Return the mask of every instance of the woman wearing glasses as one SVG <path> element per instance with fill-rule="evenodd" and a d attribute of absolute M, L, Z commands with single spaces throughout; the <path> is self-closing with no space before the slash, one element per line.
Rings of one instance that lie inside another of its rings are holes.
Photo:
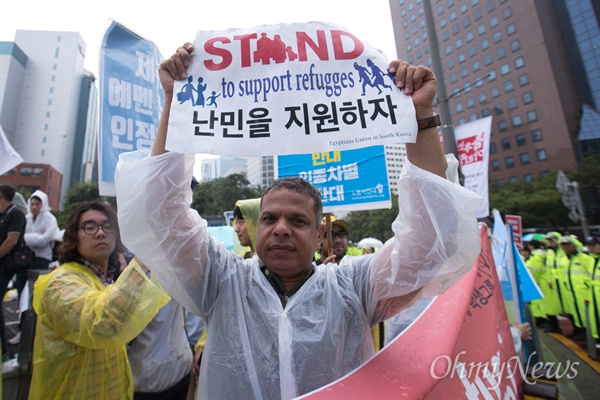
<path fill-rule="evenodd" d="M 75 399 L 95 398 L 116 399 L 133 398 L 133 383 L 125 345 L 142 331 L 162 306 L 169 301 L 168 295 L 147 278 L 147 269 L 134 259 L 115 282 L 113 278 L 119 264 L 118 254 L 123 250 L 116 215 L 111 208 L 99 202 L 87 202 L 79 205 L 70 216 L 66 224 L 64 240 L 59 250 L 61 266 L 51 273 L 40 276 L 35 284 L 33 306 L 38 317 L 34 349 L 33 372 L 30 393 L 30 399 L 68 398 Z"/>

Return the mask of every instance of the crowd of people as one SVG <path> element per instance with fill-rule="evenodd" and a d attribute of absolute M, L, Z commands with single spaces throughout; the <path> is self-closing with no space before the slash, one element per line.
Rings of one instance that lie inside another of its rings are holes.
<path fill-rule="evenodd" d="M 119 221 L 128 248 L 141 258 L 164 288 L 187 310 L 202 317 L 206 325 L 206 341 L 202 355 L 199 388 L 200 397 L 234 398 L 245 397 L 289 398 L 302 394 L 339 378 L 369 358 L 375 350 L 370 328 L 424 296 L 434 295 L 448 288 L 470 268 L 478 253 L 478 229 L 474 213 L 480 198 L 446 178 L 447 161 L 441 150 L 436 129 L 421 130 L 417 143 L 407 146 L 409 163 L 401 185 L 407 196 L 407 204 L 394 224 L 395 237 L 375 253 L 358 257 L 343 257 L 339 264 L 332 262 L 317 266 L 313 265 L 313 255 L 324 238 L 320 194 L 313 186 L 298 178 L 284 178 L 276 181 L 262 194 L 253 254 L 245 259 L 231 252 L 209 235 L 206 222 L 189 207 L 191 170 L 187 155 L 166 153 L 164 147 L 175 79 L 184 79 L 192 45 L 188 44 L 162 64 L 159 73 L 165 92 L 165 107 L 151 154 L 129 153 L 120 162 L 115 180 L 119 205 Z M 397 62 L 390 66 L 407 95 L 412 95 L 418 119 L 431 117 L 436 79 L 428 69 Z M 241 206 L 235 230 L 242 235 L 249 222 Z M 431 201 L 448 205 L 444 210 L 424 203 Z M 437 234 L 440 230 L 448 233 L 442 238 Z"/>
<path fill-rule="evenodd" d="M 50 211 L 47 194 L 39 190 L 34 191 L 28 199 L 24 209 L 17 201 L 23 197 L 10 185 L 0 185 L 0 293 L 2 300 L 12 280 L 16 277 L 14 284 L 20 298 L 27 281 L 27 269 L 29 269 L 46 270 L 53 259 L 53 252 L 55 241 L 62 239 L 62 235 L 58 227 L 57 220 Z M 2 344 L 2 358 L 4 363 L 9 357 L 7 344 L 19 344 L 21 335 L 20 331 L 13 337 L 7 341 L 3 310 L 0 308 L 0 336 Z M 15 261 L 15 254 L 25 246 L 34 251 L 34 256 L 26 270 Z"/>
<path fill-rule="evenodd" d="M 370 358 L 378 348 L 371 329 L 421 299 L 443 293 L 469 271 L 479 253 L 479 228 L 474 214 L 482 199 L 458 184 L 456 159 L 444 156 L 436 127 L 428 125 L 419 131 L 416 143 L 407 144 L 407 162 L 398 186 L 405 200 L 392 227 L 394 234 L 378 251 L 354 257 L 346 256 L 348 225 L 343 220 L 323 221 L 321 195 L 316 188 L 302 178 L 281 178 L 265 189 L 260 200 L 239 202 L 235 216 L 235 233 L 252 249 L 245 258 L 234 253 L 208 234 L 207 223 L 191 207 L 191 155 L 169 153 L 164 149 L 175 80 L 184 79 L 193 46 L 188 42 L 160 65 L 159 74 L 165 93 L 165 106 L 150 156 L 143 151 L 128 153 L 120 160 L 115 178 L 119 218 L 110 207 L 98 201 L 81 203 L 68 217 L 59 251 L 60 266 L 36 279 L 32 303 L 37 317 L 30 398 L 178 398 L 184 398 L 194 373 L 199 373 L 198 396 L 202 398 L 293 398 L 335 381 Z M 395 60 L 388 68 L 396 77 L 397 87 L 413 99 L 417 121 L 432 118 L 437 79 L 430 69 Z M 36 247 L 34 236 L 27 236 L 29 220 L 13 206 L 14 188 L 0 186 L 0 264 L 3 282 L 12 280 L 4 266 L 24 239 Z M 48 222 L 33 210 L 42 210 L 45 197 L 39 194 L 29 199 L 33 229 Z M 187 329 L 198 315 L 205 326 L 201 338 Z M 49 259 L 40 247 L 38 265 L 47 269 Z M 318 266 L 313 256 L 319 248 L 322 263 Z M 193 357 L 190 343 L 198 350 Z M 48 228 L 36 232 L 42 237 Z"/>
<path fill-rule="evenodd" d="M 586 330 L 588 326 L 596 343 L 600 343 L 598 328 L 600 321 L 600 232 L 595 233 L 588 237 L 583 242 L 573 235 L 552 231 L 545 234 L 541 240 L 532 240 L 524 242 L 524 247 L 520 252 L 525 264 L 543 293 L 543 299 L 534 300 L 531 304 L 531 311 L 537 326 L 548 332 L 564 334 L 570 339 L 581 342 L 586 342 Z M 560 315 L 566 316 L 570 321 L 573 327 L 572 331 L 564 332 L 559 323 Z"/>

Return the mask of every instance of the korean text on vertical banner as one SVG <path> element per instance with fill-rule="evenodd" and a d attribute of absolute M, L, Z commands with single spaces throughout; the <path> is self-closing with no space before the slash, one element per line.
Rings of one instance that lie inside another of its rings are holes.
<path fill-rule="evenodd" d="M 155 137 L 158 123 L 164 102 L 164 93 L 161 88 L 157 72 L 162 56 L 154 44 L 134 33 L 117 22 L 112 21 L 105 33 L 100 53 L 100 127 L 99 150 L 99 187 L 101 195 L 114 196 L 114 171 L 120 153 L 151 147 Z"/>
<path fill-rule="evenodd" d="M 523 376 L 519 357 L 515 353 L 510 327 L 496 272 L 486 227 L 480 227 L 481 252 L 471 271 L 447 291 L 433 299 L 424 299 L 392 318 L 402 318 L 405 313 L 409 314 L 410 324 L 404 330 L 373 358 L 341 379 L 301 397 L 302 399 L 363 398 L 452 399 L 522 399 Z M 418 314 L 411 313 L 413 308 L 417 308 Z"/>
<path fill-rule="evenodd" d="M 482 196 L 484 200 L 477 212 L 477 218 L 489 217 L 488 171 L 489 157 L 489 148 L 491 129 L 491 123 L 492 117 L 490 116 L 478 120 L 461 125 L 455 128 L 455 136 L 458 154 L 462 172 L 464 176 L 464 187 Z"/>

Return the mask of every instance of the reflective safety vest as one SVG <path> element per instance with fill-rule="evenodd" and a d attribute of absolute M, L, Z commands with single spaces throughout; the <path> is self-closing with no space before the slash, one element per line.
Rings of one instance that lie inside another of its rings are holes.
<path fill-rule="evenodd" d="M 556 263 L 562 273 L 559 277 L 560 287 L 560 293 L 564 312 L 572 316 L 576 327 L 585 328 L 586 319 L 585 316 L 585 301 L 591 301 L 591 279 L 594 266 L 594 259 L 588 255 L 578 252 L 572 255 L 568 255 L 562 252 L 557 255 Z"/>
<path fill-rule="evenodd" d="M 543 282 L 541 289 L 544 296 L 544 309 L 546 314 L 553 316 L 561 314 L 564 312 L 562 305 L 559 281 L 560 274 L 559 267 L 556 262 L 557 254 L 564 254 L 563 249 L 557 248 L 559 249 L 548 249 L 546 252 L 546 269 L 542 280 Z"/>
<path fill-rule="evenodd" d="M 597 339 L 600 339 L 599 333 L 600 319 L 600 254 L 591 254 L 594 260 L 595 264 L 592 275 L 591 280 L 591 284 L 592 288 L 591 290 L 592 298 L 590 302 L 589 312 L 590 318 L 590 325 L 593 337 Z"/>
<path fill-rule="evenodd" d="M 544 251 L 540 249 L 535 249 L 527 260 L 525 260 L 525 264 L 538 285 L 543 291 L 542 287 L 544 282 L 546 268 L 545 261 L 546 256 Z M 545 310 L 545 296 L 544 298 L 531 301 L 531 313 L 534 318 L 545 318 L 547 314 Z"/>

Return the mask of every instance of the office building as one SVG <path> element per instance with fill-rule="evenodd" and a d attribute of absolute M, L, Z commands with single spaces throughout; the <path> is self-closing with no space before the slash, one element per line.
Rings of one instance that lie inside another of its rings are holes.
<path fill-rule="evenodd" d="M 592 104 L 582 94 L 583 81 L 590 81 L 589 100 L 600 83 L 600 77 L 591 82 L 590 74 L 598 74 L 598 45 L 591 45 L 599 35 L 589 37 L 598 25 L 598 5 L 589 0 L 563 2 L 570 8 L 573 3 L 589 3 L 588 13 L 573 13 L 573 18 L 565 18 L 556 8 L 559 1 L 505 0 L 391 0 L 390 4 L 398 56 L 414 64 L 432 65 L 430 51 L 439 51 L 448 97 L 437 101 L 448 103 L 452 114 L 451 123 L 455 126 L 490 115 L 493 117 L 490 147 L 490 179 L 497 182 L 521 180 L 529 181 L 538 175 L 555 171 L 575 168 L 582 156 L 580 139 L 584 106 L 591 106 L 592 116 L 597 110 L 597 103 Z M 439 49 L 430 49 L 424 7 L 430 5 Z M 576 76 L 574 66 L 583 60 L 597 69 L 580 68 L 583 73 Z M 575 31 L 571 39 L 565 36 L 565 25 Z M 577 26 L 574 22 L 585 17 L 585 22 Z M 579 45 L 585 51 L 571 51 Z"/>
<path fill-rule="evenodd" d="M 63 177 L 58 171 L 48 164 L 35 164 L 23 162 L 13 169 L 0 177 L 0 182 L 4 184 L 8 184 L 16 187 L 25 188 L 27 192 L 32 193 L 36 190 L 40 190 L 47 194 L 48 198 L 48 204 L 52 210 L 59 210 L 61 188 Z"/>
<path fill-rule="evenodd" d="M 274 156 L 261 156 L 259 157 L 252 157 L 248 158 L 247 169 L 248 173 L 247 178 L 252 186 L 259 186 L 264 189 L 272 183 L 275 178 L 274 167 Z"/>
<path fill-rule="evenodd" d="M 600 103 L 600 2 L 589 0 L 579 0 L 575 1 L 552 1 L 556 15 L 562 16 L 558 20 L 559 27 L 565 42 L 565 47 L 579 97 L 584 104 L 580 124 L 579 140 L 581 147 L 581 151 L 584 156 L 592 153 L 600 154 Z"/>
<path fill-rule="evenodd" d="M 27 163 L 44 164 L 50 165 L 62 175 L 61 200 L 73 182 L 80 182 L 91 178 L 95 158 L 98 129 L 97 116 L 97 92 L 94 76 L 83 68 L 86 46 L 81 34 L 74 32 L 24 31 L 19 29 L 16 33 L 14 42 L 0 42 L 0 122 L 11 144 Z"/>
<path fill-rule="evenodd" d="M 388 176 L 388 181 L 390 188 L 390 192 L 394 195 L 398 195 L 398 182 L 403 165 L 406 159 L 406 153 L 405 144 L 401 143 L 403 144 L 385 145 L 385 151 L 386 161 Z"/>
<path fill-rule="evenodd" d="M 247 178 L 247 158 L 243 157 L 218 157 L 214 158 L 203 158 L 201 162 L 201 172 L 200 181 L 207 181 L 227 176 L 233 174 L 240 174 Z"/>

